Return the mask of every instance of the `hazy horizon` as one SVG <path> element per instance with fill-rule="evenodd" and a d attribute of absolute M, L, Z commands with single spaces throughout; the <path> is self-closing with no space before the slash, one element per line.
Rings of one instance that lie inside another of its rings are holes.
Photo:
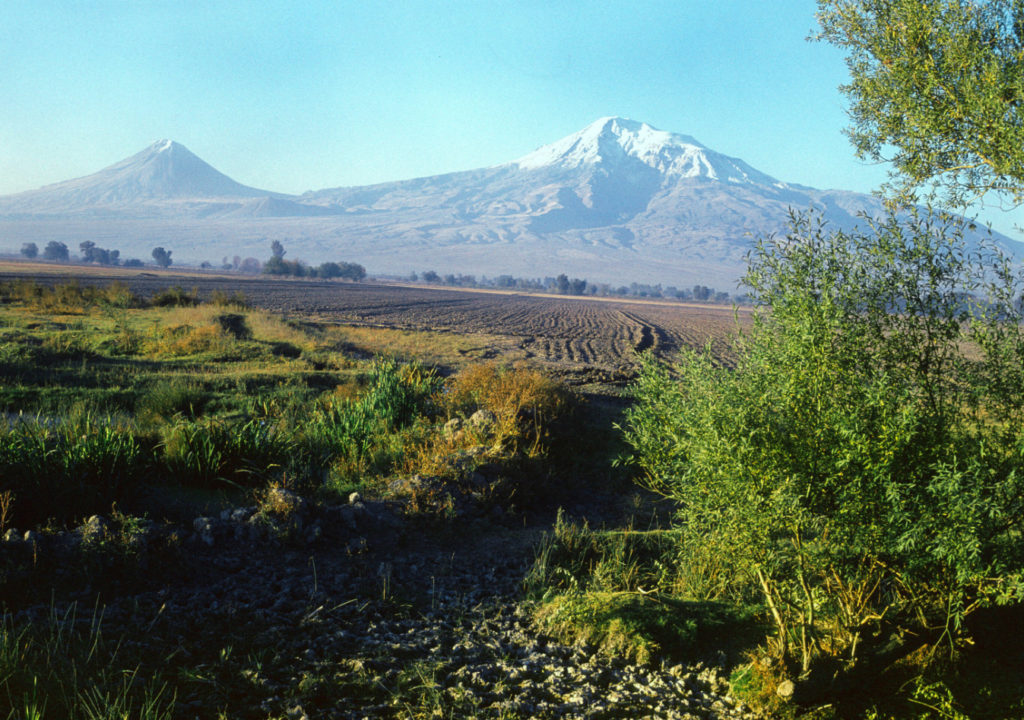
<path fill-rule="evenodd" d="M 11 194 L 91 174 L 164 138 L 175 140 L 235 180 L 249 186 L 290 194 L 332 187 L 365 185 L 492 166 L 518 158 L 603 116 L 618 115 L 684 134 L 784 181 L 819 188 L 871 192 L 885 178 L 885 167 L 858 162 L 842 130 L 848 124 L 839 87 L 848 77 L 841 53 L 830 46 L 806 41 L 815 26 L 814 1 L 701 3 L 697 2 L 510 2 L 398 3 L 385 6 L 351 2 L 269 3 L 213 2 L 197 7 L 163 2 L 131 3 L 107 0 L 78 5 L 46 0 L 8 8 L 0 31 L 1 89 L 11 111 L 0 117 L 0 194 Z M 980 218 L 1008 234 L 1024 214 L 986 210 Z"/>

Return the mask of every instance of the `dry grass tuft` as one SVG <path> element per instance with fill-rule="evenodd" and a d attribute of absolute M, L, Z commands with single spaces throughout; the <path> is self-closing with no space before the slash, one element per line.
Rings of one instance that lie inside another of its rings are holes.
<path fill-rule="evenodd" d="M 477 410 L 487 410 L 495 416 L 493 436 L 496 443 L 523 450 L 531 457 L 539 452 L 546 437 L 546 426 L 569 409 L 572 397 L 566 388 L 537 370 L 522 368 L 511 369 L 493 364 L 469 365 L 456 375 L 449 385 L 444 399 L 450 414 L 467 416 Z"/>

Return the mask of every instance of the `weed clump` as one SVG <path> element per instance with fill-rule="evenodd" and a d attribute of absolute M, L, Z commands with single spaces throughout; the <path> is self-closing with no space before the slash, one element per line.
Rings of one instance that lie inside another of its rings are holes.
<path fill-rule="evenodd" d="M 31 526 L 49 519 L 65 522 L 109 509 L 111 503 L 123 500 L 143 476 L 147 463 L 143 444 L 131 430 L 117 426 L 111 418 L 87 416 L 53 426 L 37 420 L 22 420 L 11 426 L 0 427 L 0 475 L 4 480 L 5 489 L 15 498 L 10 514 L 11 525 Z"/>
<path fill-rule="evenodd" d="M 603 653 L 646 664 L 661 659 L 679 660 L 723 651 L 735 653 L 759 640 L 753 612 L 708 599 L 694 600 L 681 591 L 677 533 L 670 530 L 637 530 L 594 531 L 585 524 L 568 523 L 560 511 L 553 530 L 540 542 L 533 565 L 523 584 L 534 603 L 534 618 L 540 628 L 565 642 L 590 644 Z"/>
<path fill-rule="evenodd" d="M 194 419 L 201 415 L 209 400 L 208 394 L 201 384 L 193 380 L 178 377 L 155 383 L 136 399 L 135 414 L 141 421 L 153 424 L 167 422 L 177 416 Z"/>
<path fill-rule="evenodd" d="M 485 410 L 493 416 L 493 431 L 494 441 L 513 450 L 523 450 L 528 454 L 535 454 L 543 448 L 552 421 L 567 411 L 570 405 L 570 395 L 564 387 L 536 370 L 521 368 L 511 369 L 492 364 L 469 365 L 455 376 L 448 386 L 444 399 L 446 409 L 450 416 L 468 417 L 477 410 Z"/>
<path fill-rule="evenodd" d="M 151 306 L 156 307 L 191 307 L 199 305 L 198 290 L 194 289 L 188 292 L 177 286 L 158 291 L 149 301 Z"/>
<path fill-rule="evenodd" d="M 18 303 L 43 312 L 73 315 L 81 315 L 96 307 L 117 308 L 121 309 L 142 307 L 145 303 L 124 284 L 117 282 L 104 286 L 82 286 L 76 281 L 49 286 L 27 280 L 17 280 L 12 282 L 0 283 L 0 303 Z"/>
<path fill-rule="evenodd" d="M 273 424 L 261 419 L 251 419 L 241 423 L 230 423 L 220 420 L 203 418 L 193 421 L 183 419 L 164 428 L 161 446 L 163 463 L 170 477 L 186 485 L 211 488 L 225 481 L 236 486 L 261 487 L 287 462 L 294 448 L 294 441 Z"/>
<path fill-rule="evenodd" d="M 365 392 L 357 399 L 349 397 L 346 391 L 325 396 L 316 404 L 313 414 L 301 429 L 301 442 L 312 467 L 321 468 L 331 476 L 331 481 L 345 485 L 357 478 L 369 474 L 386 474 L 405 453 L 405 437 L 401 433 L 421 416 L 430 413 L 439 384 L 435 374 L 417 365 L 400 365 L 393 359 L 381 358 L 375 361 Z"/>

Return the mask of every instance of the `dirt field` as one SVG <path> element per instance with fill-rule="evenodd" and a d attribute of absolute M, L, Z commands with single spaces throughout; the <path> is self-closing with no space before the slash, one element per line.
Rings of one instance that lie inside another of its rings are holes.
<path fill-rule="evenodd" d="M 43 282 L 57 282 L 74 276 L 82 283 L 124 282 L 138 293 L 147 296 L 172 285 L 197 289 L 202 298 L 216 291 L 242 292 L 253 305 L 299 318 L 329 323 L 451 335 L 473 339 L 472 349 L 459 349 L 460 354 L 515 362 L 528 361 L 551 367 L 574 383 L 622 383 L 632 375 L 637 351 L 650 350 L 662 356 L 670 356 L 683 346 L 702 347 L 711 339 L 720 362 L 730 363 L 724 340 L 739 322 L 746 324 L 749 314 L 742 310 L 738 318 L 730 307 L 603 299 L 592 299 L 381 284 L 286 280 L 162 272 L 99 271 L 95 268 L 60 267 L 61 274 L 53 274 L 53 267 L 11 263 L 0 266 L 0 282 L 28 276 Z"/>

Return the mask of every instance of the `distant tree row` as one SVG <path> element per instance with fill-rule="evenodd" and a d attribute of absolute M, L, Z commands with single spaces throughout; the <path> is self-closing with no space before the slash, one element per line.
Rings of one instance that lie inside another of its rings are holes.
<path fill-rule="evenodd" d="M 94 241 L 84 241 L 79 244 L 81 262 L 115 266 L 122 264 L 119 250 L 112 250 L 98 247 Z M 57 241 L 49 241 L 41 253 L 42 259 L 53 262 L 69 262 L 71 258 L 69 249 L 65 243 Z M 153 250 L 153 258 L 157 265 L 167 268 L 171 263 L 170 252 L 158 247 Z M 20 250 L 21 255 L 27 259 L 35 259 L 41 255 L 39 249 L 35 242 L 28 242 L 23 244 Z M 128 259 L 122 262 L 124 267 L 141 267 L 145 264 L 139 259 Z"/>
<path fill-rule="evenodd" d="M 118 265 L 120 261 L 120 250 L 110 250 L 98 247 L 95 242 L 86 240 L 80 243 L 79 246 L 82 260 L 87 263 L 96 263 L 104 265 Z"/>
<path fill-rule="evenodd" d="M 316 267 L 307 265 L 301 261 L 289 261 L 284 259 L 285 251 L 281 242 L 276 240 L 271 243 L 272 256 L 262 265 L 262 273 L 271 275 L 329 279 L 338 278 L 356 281 L 360 281 L 366 277 L 366 269 L 360 264 L 341 261 L 335 262 L 325 262 Z"/>
<path fill-rule="evenodd" d="M 222 262 L 222 269 L 227 270 L 235 270 L 247 274 L 259 274 L 262 270 L 263 265 L 257 258 L 249 257 L 243 258 L 236 254 L 231 260 L 226 255 Z"/>
<path fill-rule="evenodd" d="M 614 286 L 607 283 L 592 283 L 580 278 L 570 278 L 563 273 L 556 277 L 534 278 L 522 278 L 509 275 L 500 275 L 493 278 L 483 277 L 479 279 L 475 275 L 453 274 L 441 275 L 435 271 L 429 270 L 421 273 L 413 272 L 408 276 L 408 280 L 458 287 L 488 287 L 581 296 L 624 297 L 635 297 L 716 303 L 745 302 L 747 297 L 741 295 L 733 297 L 729 293 L 699 284 L 689 289 L 670 286 L 643 284 L 634 282 L 629 285 Z"/>

